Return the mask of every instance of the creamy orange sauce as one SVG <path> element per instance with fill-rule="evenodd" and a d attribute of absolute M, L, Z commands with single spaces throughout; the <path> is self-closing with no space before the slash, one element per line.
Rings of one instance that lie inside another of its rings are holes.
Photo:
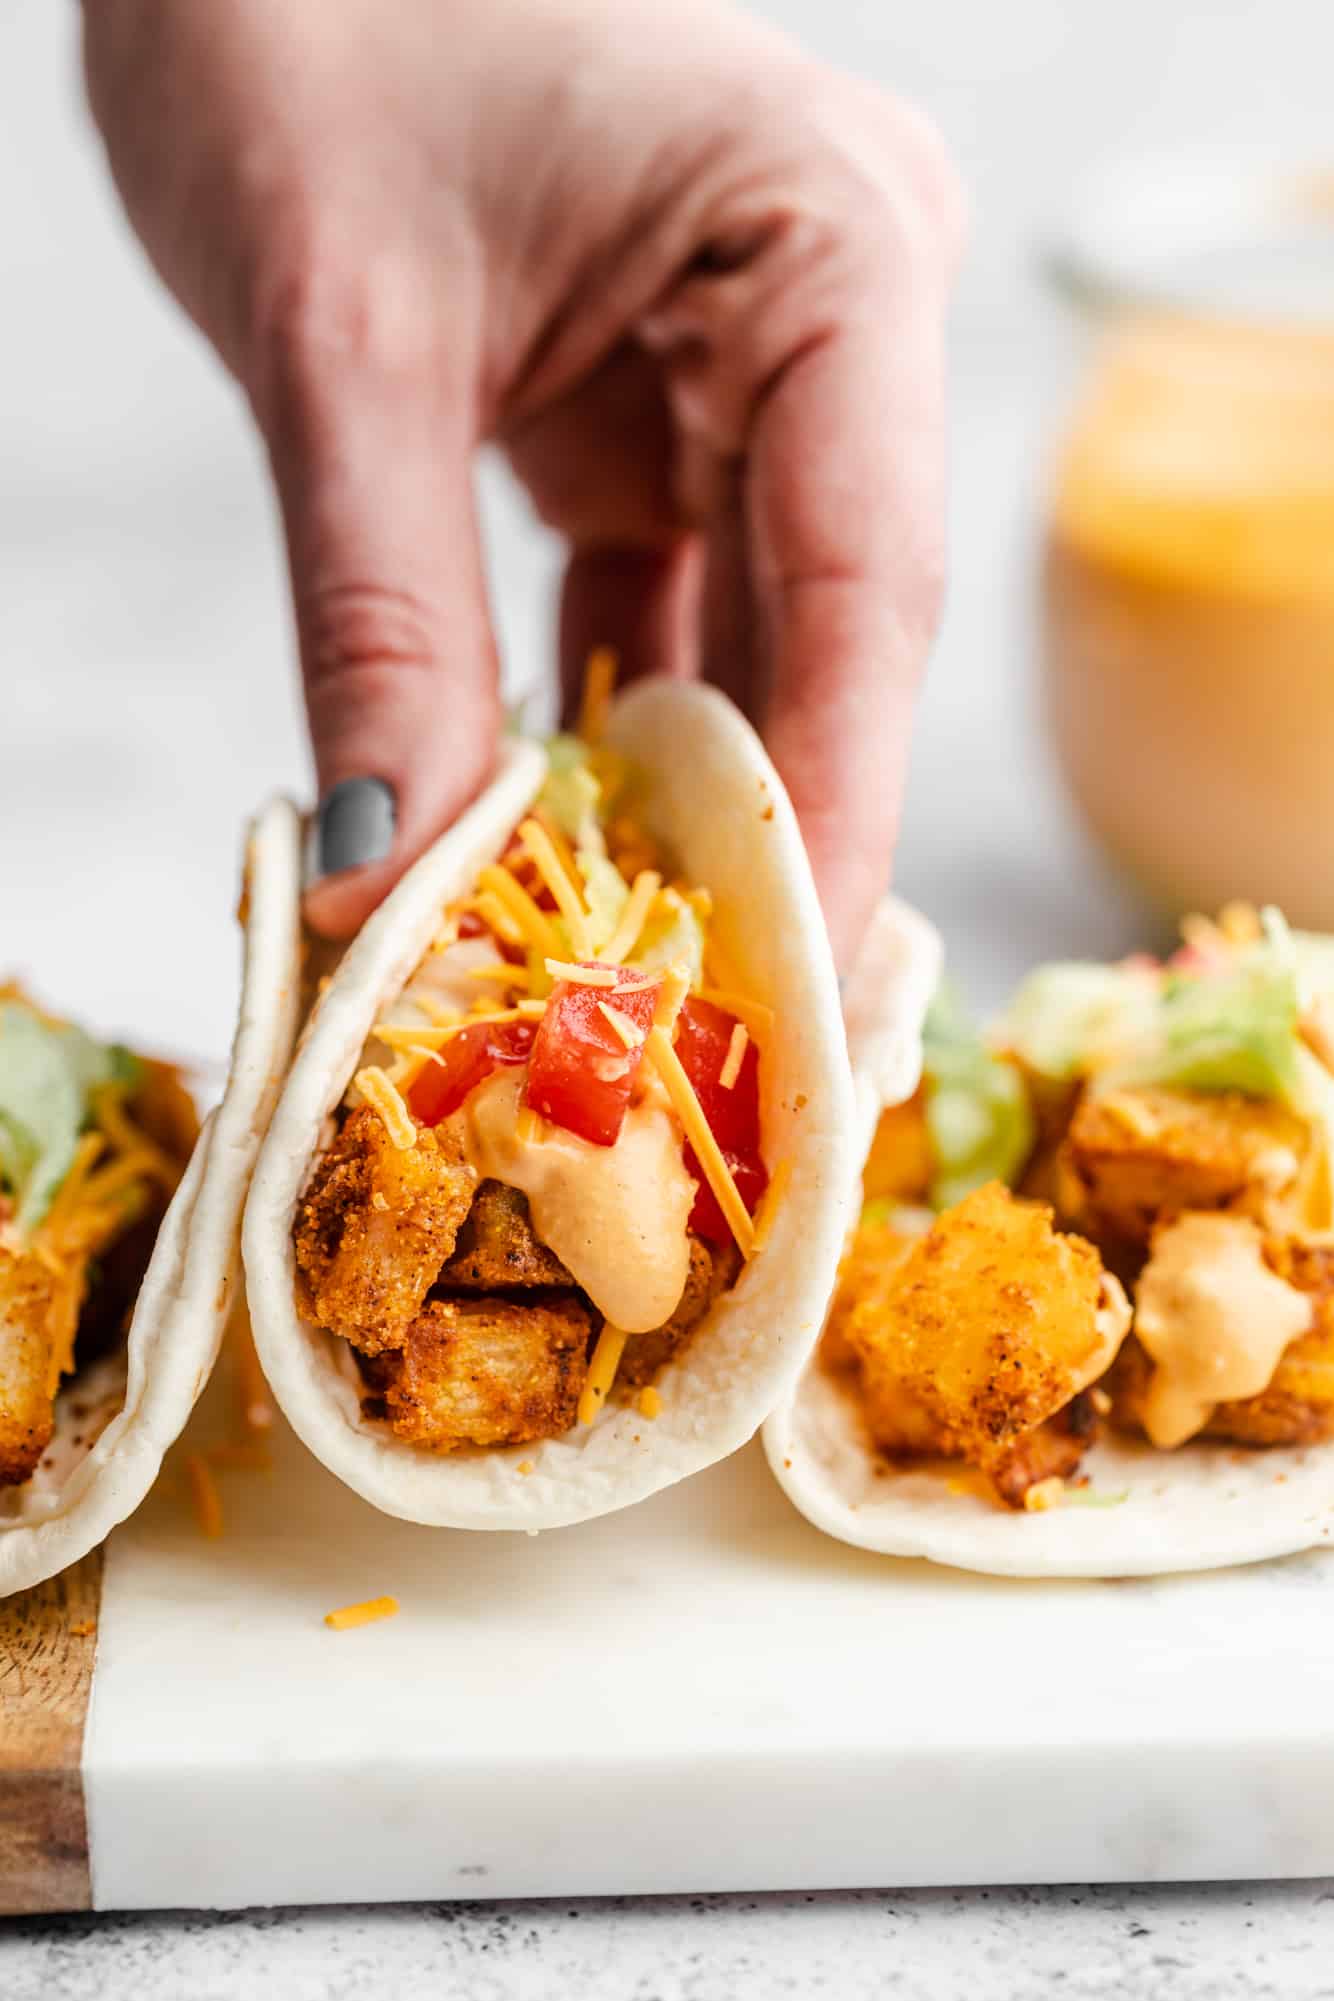
<path fill-rule="evenodd" d="M 688 1221 L 697 1189 L 682 1160 L 680 1126 L 648 1090 L 628 1109 L 620 1136 L 612 1147 L 595 1146 L 551 1123 L 542 1124 L 536 1137 L 524 1136 L 519 1120 L 525 1072 L 508 1068 L 494 1074 L 469 1095 L 462 1110 L 465 1150 L 480 1177 L 497 1179 L 526 1194 L 536 1232 L 565 1265 L 605 1318 L 626 1333 L 648 1331 L 668 1320 L 681 1299 L 689 1269 Z"/>
<path fill-rule="evenodd" d="M 1153 1445 L 1167 1450 L 1185 1442 L 1206 1424 L 1217 1402 L 1256 1396 L 1268 1386 L 1285 1347 L 1310 1327 L 1313 1302 L 1276 1275 L 1264 1261 L 1261 1232 L 1249 1219 L 1221 1214 L 1190 1214 L 1158 1232 L 1137 1289 L 1135 1332 L 1155 1365 L 1144 1404 L 1143 1425 Z"/>
<path fill-rule="evenodd" d="M 1066 435 L 1056 471 L 1045 582 L 1048 711 L 1068 778 L 1090 823 L 1114 855 L 1166 906 L 1214 907 L 1237 895 L 1279 902 L 1294 923 L 1334 929 L 1334 880 L 1325 862 L 1334 840 L 1334 675 L 1334 334 L 1322 328 L 1143 318 L 1120 328 L 1102 350 Z"/>

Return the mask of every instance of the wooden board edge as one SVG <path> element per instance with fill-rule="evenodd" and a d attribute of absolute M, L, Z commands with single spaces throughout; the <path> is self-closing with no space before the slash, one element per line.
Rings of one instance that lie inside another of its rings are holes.
<path fill-rule="evenodd" d="M 82 1767 L 83 1744 L 95 1666 L 104 1554 L 98 1549 L 50 1581 L 0 1602 L 0 1915 L 91 1909 L 91 1882 Z"/>

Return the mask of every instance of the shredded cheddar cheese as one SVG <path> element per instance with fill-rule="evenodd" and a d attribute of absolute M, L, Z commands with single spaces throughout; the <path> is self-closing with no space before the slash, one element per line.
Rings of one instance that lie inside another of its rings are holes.
<path fill-rule="evenodd" d="M 626 1331 L 604 1322 L 595 1347 L 578 1407 L 578 1421 L 585 1426 L 592 1424 L 603 1407 L 613 1385 L 627 1338 Z"/>
<path fill-rule="evenodd" d="M 131 1119 L 125 1104 L 127 1094 L 125 1085 L 108 1085 L 96 1093 L 93 1102 L 94 1123 L 120 1153 L 140 1152 L 148 1156 L 152 1163 L 151 1171 L 167 1189 L 174 1190 L 181 1173 L 176 1162 Z"/>
<path fill-rule="evenodd" d="M 628 899 L 616 928 L 600 950 L 599 957 L 605 963 L 615 965 L 622 964 L 637 942 L 661 886 L 661 877 L 655 870 L 641 870 L 634 879 Z"/>
<path fill-rule="evenodd" d="M 207 1539 L 218 1539 L 223 1533 L 224 1524 L 220 1497 L 208 1463 L 200 1453 L 191 1451 L 186 1460 L 186 1467 L 196 1519 L 201 1532 Z"/>
<path fill-rule="evenodd" d="M 546 971 L 553 980 L 563 981 L 569 984 L 609 990 L 617 988 L 618 983 L 617 974 L 612 968 L 599 966 L 588 967 L 549 956 L 544 962 Z"/>
<path fill-rule="evenodd" d="M 478 878 L 481 888 L 494 894 L 518 929 L 523 942 L 532 946 L 541 956 L 558 955 L 560 948 L 560 937 L 552 921 L 510 871 L 493 862 L 483 867 Z"/>
<path fill-rule="evenodd" d="M 661 1395 L 654 1386 L 648 1385 L 641 1390 L 638 1400 L 638 1408 L 641 1415 L 649 1421 L 655 1420 L 660 1414 L 662 1407 Z"/>
<path fill-rule="evenodd" d="M 593 955 L 588 923 L 588 915 L 581 890 L 576 879 L 566 871 L 548 832 L 535 818 L 527 818 L 519 826 L 520 841 L 566 922 L 576 955 L 584 959 Z"/>
<path fill-rule="evenodd" d="M 673 1030 L 680 1010 L 690 990 L 689 974 L 683 966 L 673 965 L 668 968 L 662 978 L 661 989 L 655 1006 L 654 1025 L 666 1031 Z"/>
<path fill-rule="evenodd" d="M 646 1038 L 645 1034 L 633 1020 L 622 1011 L 599 999 L 597 1004 L 598 1010 L 628 1051 L 642 1046 Z"/>
<path fill-rule="evenodd" d="M 457 1025 L 461 1018 L 458 1010 L 447 1006 L 430 995 L 414 991 L 405 996 L 413 1006 L 426 1016 L 429 1022 L 438 1027 L 448 1027 Z"/>
<path fill-rule="evenodd" d="M 494 891 L 481 890 L 466 907 L 471 909 L 502 942 L 515 946 L 525 944 L 524 933 Z"/>
<path fill-rule="evenodd" d="M 341 1631 L 359 1627 L 395 1616 L 400 1608 L 398 1599 L 390 1594 L 378 1597 L 332 1610 L 324 1615 L 324 1624 L 332 1630 Z"/>
<path fill-rule="evenodd" d="M 521 1000 L 517 1004 L 515 1011 L 516 1017 L 531 1019 L 539 1019 L 545 1014 L 547 1004 L 545 999 L 530 998 Z"/>
<path fill-rule="evenodd" d="M 774 1011 L 766 1005 L 732 989 L 704 986 L 700 992 L 700 998 L 733 1015 L 746 1026 L 750 1037 L 761 1050 L 772 1037 L 775 1021 Z"/>
<path fill-rule="evenodd" d="M 600 744 L 604 735 L 608 711 L 618 672 L 618 659 L 614 649 L 600 645 L 591 652 L 585 668 L 577 728 L 577 733 L 585 743 L 594 746 Z"/>
<path fill-rule="evenodd" d="M 417 1142 L 417 1128 L 398 1089 L 382 1068 L 369 1066 L 356 1073 L 355 1086 L 367 1104 L 378 1114 L 393 1145 L 403 1151 L 411 1150 Z"/>
<path fill-rule="evenodd" d="M 720 1088 L 733 1090 L 739 1077 L 749 1039 L 748 1032 L 744 1024 L 738 1021 L 732 1031 L 728 1047 L 719 1075 Z"/>
<path fill-rule="evenodd" d="M 531 984 L 527 967 L 502 961 L 465 968 L 463 975 L 465 979 L 482 982 L 496 981 L 503 985 L 526 988 Z"/>
<path fill-rule="evenodd" d="M 778 1162 L 761 1198 L 754 1219 L 754 1249 L 757 1254 L 767 1244 L 776 1214 L 786 1192 L 791 1177 L 792 1161 L 788 1155 Z"/>
<path fill-rule="evenodd" d="M 646 1045 L 695 1155 L 744 1258 L 749 1260 L 754 1252 L 754 1226 L 728 1166 L 710 1128 L 689 1079 L 663 1026 L 655 1025 L 650 1031 Z"/>
<path fill-rule="evenodd" d="M 1024 1493 L 1024 1506 L 1027 1511 L 1042 1512 L 1060 1504 L 1064 1496 L 1065 1481 L 1060 1475 L 1052 1475 L 1031 1485 Z"/>

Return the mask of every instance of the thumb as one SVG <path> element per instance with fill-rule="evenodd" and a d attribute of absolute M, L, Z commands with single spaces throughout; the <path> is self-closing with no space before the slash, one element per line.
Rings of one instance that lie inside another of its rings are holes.
<path fill-rule="evenodd" d="M 448 826 L 490 775 L 499 723 L 496 650 L 490 623 L 471 479 L 472 395 L 439 357 L 395 367 L 370 364 L 351 342 L 334 344 L 275 375 L 256 405 L 267 443 L 285 529 L 304 691 L 320 796 L 308 850 L 304 915 L 313 929 L 333 938 L 354 932 L 425 846 Z"/>

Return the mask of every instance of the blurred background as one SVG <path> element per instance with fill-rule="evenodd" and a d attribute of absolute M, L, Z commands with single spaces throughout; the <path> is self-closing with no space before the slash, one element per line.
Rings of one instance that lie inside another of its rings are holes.
<path fill-rule="evenodd" d="M 232 925 L 241 816 L 274 787 L 309 793 L 278 538 L 259 453 L 232 388 L 152 278 L 118 212 L 80 96 L 75 6 L 6 0 L 0 12 L 0 299 L 0 646 L 6 697 L 0 739 L 6 927 L 0 966 L 31 974 L 50 1001 L 172 1048 L 219 1055 L 229 1035 L 236 962 Z M 1132 944 L 1144 918 L 1077 831 L 1038 722 L 1036 564 L 1052 440 L 1065 428 L 1072 380 L 1066 315 L 1038 279 L 1038 245 L 1083 176 L 1119 158 L 1276 151 L 1317 158 L 1328 141 L 1334 10 L 1327 0 L 937 0 L 927 8 L 874 0 L 771 0 L 759 8 L 826 54 L 915 98 L 936 118 L 972 189 L 976 221 L 954 323 L 952 562 L 949 611 L 922 706 L 897 882 L 942 925 L 962 980 L 987 1003 L 1036 955 L 1115 952 Z M 497 619 L 513 688 L 544 669 L 555 554 L 491 466 L 482 471 Z"/>

